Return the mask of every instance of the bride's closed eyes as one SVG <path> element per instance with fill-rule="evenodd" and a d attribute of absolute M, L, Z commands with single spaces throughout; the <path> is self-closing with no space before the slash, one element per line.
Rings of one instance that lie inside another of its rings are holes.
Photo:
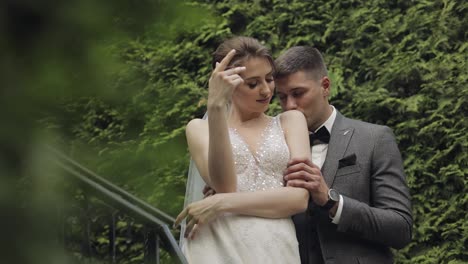
<path fill-rule="evenodd" d="M 251 82 L 247 82 L 247 85 L 250 87 L 248 88 L 254 89 L 259 84 L 259 80 L 257 79 L 255 79 L 255 80 Z M 270 77 L 265 78 L 265 81 L 268 83 L 270 83 L 274 81 L 273 77 L 270 76 Z"/>

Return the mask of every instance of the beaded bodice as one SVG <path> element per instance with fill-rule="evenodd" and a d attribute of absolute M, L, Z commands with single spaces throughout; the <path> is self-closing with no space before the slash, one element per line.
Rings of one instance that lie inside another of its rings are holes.
<path fill-rule="evenodd" d="M 229 129 L 237 177 L 237 188 L 239 192 L 262 190 L 275 188 L 283 186 L 283 171 L 286 167 L 290 155 L 288 147 L 285 141 L 284 134 L 280 122 L 279 115 L 272 118 L 262 133 L 259 141 L 256 146 L 256 150 L 253 154 L 248 146 L 236 129 L 232 128 Z"/>

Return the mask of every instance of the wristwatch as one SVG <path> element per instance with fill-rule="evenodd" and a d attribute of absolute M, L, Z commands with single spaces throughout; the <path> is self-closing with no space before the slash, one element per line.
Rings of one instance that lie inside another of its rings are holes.
<path fill-rule="evenodd" d="M 321 206 L 321 209 L 329 211 L 327 210 L 329 210 L 337 203 L 339 202 L 340 196 L 339 192 L 334 189 L 329 189 L 328 194 L 328 201 L 324 204 L 326 205 Z"/>

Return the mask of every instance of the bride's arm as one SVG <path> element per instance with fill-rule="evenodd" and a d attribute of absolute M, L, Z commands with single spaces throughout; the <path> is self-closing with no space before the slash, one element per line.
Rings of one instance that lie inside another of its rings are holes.
<path fill-rule="evenodd" d="M 217 206 L 218 213 L 222 213 L 226 212 L 238 214 L 255 216 L 267 218 L 284 218 L 304 211 L 307 207 L 309 195 L 306 189 L 291 187 L 283 187 L 285 188 L 280 188 L 262 191 L 238 193 L 229 193 L 217 194 L 209 198 L 216 200 L 214 202 Z"/>
<path fill-rule="evenodd" d="M 208 173 L 210 180 L 209 184 L 217 193 L 236 192 L 237 188 L 237 176 L 235 172 L 233 153 L 229 136 L 227 120 L 226 105 L 212 105 L 208 107 L 209 140 L 208 149 Z"/>
<path fill-rule="evenodd" d="M 204 125 L 200 124 L 200 120 L 189 123 L 186 130 L 187 138 L 190 152 L 199 170 L 200 174 L 208 185 L 218 193 L 233 192 L 237 191 L 237 177 L 235 173 L 234 161 L 229 137 L 227 119 L 227 105 L 232 95 L 233 90 L 244 81 L 238 74 L 245 71 L 245 67 L 226 68 L 235 54 L 235 50 L 231 50 L 220 63 L 216 64 L 209 81 L 208 101 L 207 105 L 208 119 L 208 129 L 206 129 L 206 122 L 204 131 L 199 129 Z"/>
<path fill-rule="evenodd" d="M 205 120 L 195 119 L 189 122 L 186 128 L 186 134 L 189 150 L 192 157 L 203 180 L 218 193 L 233 192 L 236 190 L 236 178 L 232 153 L 225 117 L 217 115 L 219 113 L 209 112 L 210 124 Z M 219 115 L 223 114 L 221 110 Z M 218 172 L 223 170 L 223 173 Z"/>

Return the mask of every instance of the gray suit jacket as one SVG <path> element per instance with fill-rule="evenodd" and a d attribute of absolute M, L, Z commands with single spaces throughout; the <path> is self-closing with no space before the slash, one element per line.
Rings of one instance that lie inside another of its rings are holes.
<path fill-rule="evenodd" d="M 393 134 L 390 128 L 382 126 L 349 119 L 338 112 L 332 130 L 326 159 L 322 169 L 322 173 L 328 186 L 339 191 L 344 200 L 340 221 L 338 225 L 333 224 L 328 214 L 310 202 L 308 210 L 304 213 L 293 216 L 299 243 L 302 263 L 336 263 L 393 263 L 393 257 L 389 247 L 399 249 L 411 242 L 412 220 L 409 190 L 406 183 L 401 156 Z"/>

